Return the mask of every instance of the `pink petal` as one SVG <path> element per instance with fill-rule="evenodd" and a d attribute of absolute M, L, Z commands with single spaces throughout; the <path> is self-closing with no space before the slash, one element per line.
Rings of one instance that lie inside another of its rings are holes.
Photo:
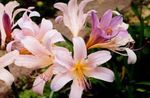
<path fill-rule="evenodd" d="M 40 30 L 41 28 L 41 32 L 45 32 L 46 34 L 47 31 L 52 29 L 53 27 L 53 25 L 51 21 L 47 19 L 43 18 L 41 23 Z"/>
<path fill-rule="evenodd" d="M 87 72 L 86 75 L 87 77 L 91 77 L 102 80 L 109 82 L 113 82 L 114 78 L 114 74 L 110 69 L 103 67 L 98 67 L 92 70 Z"/>
<path fill-rule="evenodd" d="M 39 57 L 31 55 L 20 55 L 16 58 L 15 63 L 17 66 L 20 66 L 28 68 L 37 68 L 38 67 L 47 66 L 53 63 L 51 59 L 52 58 L 50 58 L 47 56 L 44 57 L 44 56 Z"/>
<path fill-rule="evenodd" d="M 88 56 L 88 65 L 94 67 L 95 67 L 104 63 L 111 59 L 111 55 L 109 51 L 101 50 L 103 51 L 97 51 L 99 52 L 92 53 L 89 55 Z"/>
<path fill-rule="evenodd" d="M 73 46 L 74 52 L 74 57 L 75 61 L 78 61 L 86 58 L 87 56 L 87 51 L 86 46 L 84 40 L 80 37 L 75 37 L 73 38 L 73 42 L 74 48 Z"/>
<path fill-rule="evenodd" d="M 22 41 L 21 39 L 21 42 L 27 50 L 31 52 L 33 54 L 39 56 L 47 55 L 51 55 L 51 54 L 39 41 L 33 37 L 29 36 L 25 37 Z"/>
<path fill-rule="evenodd" d="M 14 10 L 18 5 L 19 7 L 19 3 L 16 1 L 11 1 L 7 3 L 5 7 L 5 12 L 10 16 L 8 17 L 12 18 L 12 14 Z"/>
<path fill-rule="evenodd" d="M 102 17 L 100 21 L 100 27 L 105 28 L 107 28 L 109 26 L 112 19 L 112 10 L 107 10 Z"/>
<path fill-rule="evenodd" d="M 46 81 L 44 80 L 39 76 L 37 77 L 36 78 L 33 84 L 32 90 L 37 93 L 41 95 L 43 95 L 43 92 Z"/>
<path fill-rule="evenodd" d="M 67 4 L 63 3 L 55 3 L 54 6 L 56 8 L 63 12 L 63 13 L 67 11 Z"/>
<path fill-rule="evenodd" d="M 80 86 L 79 85 L 77 80 L 73 80 L 73 84 L 71 86 L 71 90 L 69 96 L 69 98 L 81 98 L 82 96 L 82 95 L 84 88 Z"/>
<path fill-rule="evenodd" d="M 63 16 L 57 16 L 55 19 L 56 24 L 57 23 L 61 23 L 59 22 L 63 21 Z"/>
<path fill-rule="evenodd" d="M 56 49 L 58 50 L 53 50 L 55 54 L 55 62 L 68 69 L 70 69 L 73 64 L 73 61 L 71 53 L 68 51 L 63 51 Z M 62 56 L 63 54 L 63 58 Z"/>
<path fill-rule="evenodd" d="M 49 31 L 44 35 L 43 40 L 43 42 L 45 45 L 48 45 L 56 43 L 62 41 L 64 41 L 64 38 L 62 36 L 57 30 L 54 29 Z M 49 42 L 50 42 L 51 43 L 49 43 Z M 48 43 L 48 44 L 47 44 L 47 43 Z"/>
<path fill-rule="evenodd" d="M 68 73 L 61 73 L 57 75 L 53 78 L 53 79 L 51 83 L 51 89 L 54 91 L 58 91 L 59 90 L 66 84 L 70 81 L 72 80 L 72 76 Z"/>
<path fill-rule="evenodd" d="M 0 68 L 6 67 L 8 65 L 12 64 L 17 56 L 19 55 L 19 52 L 16 50 L 13 51 L 8 53 L 1 57 L 0 58 Z"/>
<path fill-rule="evenodd" d="M 14 79 L 13 75 L 8 71 L 6 69 L 2 68 L 0 68 L 0 80 L 2 80 L 9 86 L 11 86 L 12 82 L 13 84 Z"/>
<path fill-rule="evenodd" d="M 123 48 L 126 50 L 128 57 L 128 64 L 135 64 L 137 60 L 137 57 L 136 54 L 133 52 L 134 51 L 128 48 Z"/>
<path fill-rule="evenodd" d="M 12 51 L 12 47 L 15 42 L 16 41 L 12 41 L 8 43 L 6 49 L 7 52 L 11 52 Z"/>

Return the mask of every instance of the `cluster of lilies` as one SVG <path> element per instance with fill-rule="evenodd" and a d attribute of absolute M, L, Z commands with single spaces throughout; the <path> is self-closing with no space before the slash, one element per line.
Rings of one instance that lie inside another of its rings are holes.
<path fill-rule="evenodd" d="M 45 83 L 50 80 L 51 81 L 50 88 L 54 91 L 59 91 L 65 85 L 69 82 L 73 80 L 71 87 L 69 98 L 81 98 L 83 90 L 90 88 L 90 84 L 87 78 L 91 77 L 105 81 L 109 82 L 113 82 L 114 78 L 114 74 L 113 71 L 105 67 L 99 66 L 110 60 L 112 56 L 110 52 L 114 52 L 124 56 L 128 56 L 128 64 L 134 64 L 137 58 L 135 54 L 128 45 L 128 43 L 135 43 L 131 36 L 128 32 L 128 24 L 124 23 L 122 15 L 115 11 L 107 10 L 99 20 L 96 10 L 91 10 L 86 13 L 82 12 L 87 3 L 93 0 L 82 0 L 79 5 L 76 0 L 70 0 L 68 4 L 57 2 L 59 3 L 54 4 L 54 7 L 60 10 L 63 14 L 55 19 L 57 23 L 63 21 L 64 25 L 70 30 L 70 34 L 72 34 L 73 51 L 69 51 L 67 48 L 56 45 L 57 42 L 64 42 L 65 40 L 58 29 L 54 29 L 52 22 L 48 19 L 42 18 L 40 25 L 37 24 L 30 18 L 35 17 L 39 17 L 40 15 L 37 11 L 33 11 L 34 7 L 24 8 L 18 8 L 19 3 L 15 1 L 8 2 L 5 6 L 0 3 L 0 19 L 1 49 L 5 49 L 7 51 L 6 54 L 0 57 L 0 80 L 3 80 L 6 84 L 10 86 L 14 81 L 14 77 L 6 68 L 6 66 L 14 64 L 18 66 L 29 68 L 34 68 L 35 70 L 43 68 L 47 68 L 46 71 L 37 76 L 34 81 L 32 90 L 37 93 L 42 95 Z M 87 40 L 79 35 L 86 32 L 85 24 L 88 16 L 91 20 L 91 25 L 90 32 L 89 36 Z M 23 15 L 16 21 L 14 21 L 16 16 L 19 12 L 23 12 Z M 88 51 L 93 48 L 99 48 L 99 50 L 89 54 Z"/>

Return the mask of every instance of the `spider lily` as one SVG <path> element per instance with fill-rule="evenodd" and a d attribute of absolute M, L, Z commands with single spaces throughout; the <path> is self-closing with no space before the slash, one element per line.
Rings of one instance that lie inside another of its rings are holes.
<path fill-rule="evenodd" d="M 20 53 L 16 50 L 13 51 L 8 53 L 1 57 L 0 58 L 0 80 L 2 80 L 9 86 L 11 86 L 12 82 L 13 84 L 14 79 L 13 75 L 7 70 L 3 67 L 5 67 L 13 63 L 15 59 L 19 54 Z"/>
<path fill-rule="evenodd" d="M 22 11 L 29 11 L 34 8 L 32 7 L 27 8 L 29 9 L 19 8 L 15 10 L 14 9 L 19 6 L 19 3 L 15 1 L 12 1 L 8 3 L 4 6 L 1 2 L 0 5 L 0 25 L 1 39 L 1 47 L 3 48 L 5 45 L 5 41 L 9 42 L 11 39 L 11 33 L 13 28 L 15 24 L 14 23 L 15 16 Z"/>
<path fill-rule="evenodd" d="M 135 54 L 132 50 L 125 46 L 127 44 L 131 42 L 133 43 L 134 41 L 131 36 L 128 32 L 127 29 L 128 29 L 128 25 L 123 22 L 123 18 L 119 15 L 112 17 L 112 12 L 111 10 L 107 10 L 104 14 L 100 20 L 98 18 L 95 12 L 92 12 L 92 31 L 89 39 L 87 43 L 87 47 L 88 49 L 93 48 L 105 48 L 122 55 L 127 56 L 128 56 L 128 64 L 133 64 L 135 63 L 137 58 Z M 127 54 L 120 53 L 126 50 Z"/>
<path fill-rule="evenodd" d="M 90 86 L 88 82 L 87 77 L 91 77 L 109 82 L 112 82 L 114 79 L 114 74 L 110 69 L 103 67 L 98 67 L 98 65 L 100 65 L 110 60 L 111 56 L 109 51 L 99 51 L 91 54 L 87 56 L 87 53 L 86 46 L 83 39 L 79 37 L 75 37 L 74 39 L 73 37 L 73 42 L 74 48 L 73 46 L 74 51 L 74 55 L 73 59 L 71 55 L 69 52 L 64 54 L 59 54 L 57 55 L 59 59 L 56 61 L 56 65 L 58 66 L 54 66 L 54 71 L 56 75 L 53 79 L 51 83 L 51 87 L 53 91 L 57 91 L 59 90 L 66 84 L 70 81 L 73 80 L 73 82 L 71 86 L 71 90 L 70 93 L 69 98 L 81 98 L 82 94 L 84 89 L 91 87 Z M 62 55 L 64 55 L 63 59 L 62 56 Z"/>
<path fill-rule="evenodd" d="M 78 0 L 70 0 L 68 4 L 68 5 L 64 3 L 58 3 L 54 4 L 54 7 L 58 9 L 63 12 L 63 16 L 58 16 L 56 19 L 57 22 L 61 21 L 62 19 L 66 27 L 67 26 L 70 30 L 71 32 L 74 37 L 79 35 L 80 31 L 82 30 L 83 26 L 85 23 L 86 19 L 88 15 L 91 11 L 89 11 L 86 13 L 83 12 L 83 10 L 87 3 L 92 1 L 94 0 L 85 0 L 81 1 L 81 2 L 78 6 L 77 1 Z"/>

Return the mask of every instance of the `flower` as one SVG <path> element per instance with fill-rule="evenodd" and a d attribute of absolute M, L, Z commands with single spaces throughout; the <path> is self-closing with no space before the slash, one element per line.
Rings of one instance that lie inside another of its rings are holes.
<path fill-rule="evenodd" d="M 111 56 L 109 51 L 104 51 L 106 50 L 96 52 L 88 55 L 87 57 L 87 53 L 86 46 L 83 39 L 80 37 L 75 37 L 74 39 L 73 37 L 73 42 L 74 48 L 73 46 L 74 52 L 74 57 L 71 56 L 70 52 L 63 54 L 58 54 L 58 60 L 56 61 L 56 65 L 58 66 L 54 66 L 54 71 L 56 75 L 53 79 L 51 83 L 51 87 L 53 91 L 57 91 L 59 90 L 66 84 L 70 81 L 73 80 L 73 82 L 71 86 L 71 90 L 70 93 L 69 98 L 81 98 L 83 90 L 87 88 L 89 88 L 90 85 L 88 84 L 87 77 L 92 77 L 94 78 L 103 80 L 108 82 L 112 82 L 114 79 L 114 74 L 110 69 L 103 67 L 98 67 L 98 65 L 100 65 L 110 60 Z M 64 57 L 61 56 L 63 55 Z"/>
<path fill-rule="evenodd" d="M 41 41 L 41 42 L 32 36 L 28 36 L 24 37 L 25 38 L 21 40 L 21 43 L 24 47 L 29 53 L 28 55 L 27 53 L 19 55 L 16 59 L 14 63 L 18 66 L 22 66 L 28 68 L 43 68 L 48 66 L 48 69 L 43 73 L 36 77 L 36 78 L 33 84 L 33 91 L 37 93 L 42 95 L 43 93 L 44 86 L 46 82 L 46 81 L 50 80 L 53 74 L 52 72 L 53 64 L 55 61 L 55 54 L 57 53 L 61 53 L 58 51 L 65 51 L 65 48 L 62 48 L 54 45 L 54 43 L 61 41 L 64 41 L 63 36 L 62 38 L 61 34 L 54 30 L 53 29 L 53 33 L 52 31 L 47 32 L 43 37 Z"/>
<path fill-rule="evenodd" d="M 5 67 L 13 63 L 15 59 L 19 54 L 20 53 L 16 50 L 13 51 L 8 53 L 1 57 L 0 58 L 0 80 L 2 80 L 9 86 L 13 83 L 14 79 L 13 75 L 7 70 L 3 67 Z"/>
<path fill-rule="evenodd" d="M 88 15 L 91 11 L 89 11 L 86 13 L 83 12 L 83 10 L 87 3 L 92 1 L 94 0 L 85 0 L 81 1 L 81 2 L 78 6 L 77 1 L 78 0 L 70 0 L 68 4 L 68 5 L 64 3 L 58 3 L 54 4 L 54 7 L 58 9 L 63 12 L 63 16 L 58 16 L 56 19 L 56 21 L 61 21 L 62 19 L 65 25 L 66 26 L 68 27 L 73 35 L 74 36 L 78 36 L 83 27 L 83 26 L 85 23 L 86 19 Z"/>
<path fill-rule="evenodd" d="M 4 6 L 1 2 L 0 5 L 0 25 L 1 39 L 1 47 L 3 48 L 5 45 L 5 40 L 8 41 L 12 40 L 11 39 L 11 33 L 14 26 L 15 26 L 14 21 L 16 15 L 22 11 L 29 11 L 34 8 L 32 7 L 27 8 L 29 9 L 19 8 L 15 10 L 14 9 L 19 6 L 19 3 L 16 1 L 11 1 L 9 2 Z"/>
<path fill-rule="evenodd" d="M 134 41 L 131 36 L 128 32 L 127 29 L 128 29 L 128 25 L 123 22 L 123 19 L 121 15 L 119 15 L 112 17 L 112 10 L 107 10 L 104 14 L 100 20 L 98 18 L 95 12 L 92 12 L 92 31 L 89 39 L 87 43 L 87 47 L 88 49 L 93 48 L 104 48 L 108 49 L 125 56 L 128 56 L 128 64 L 134 64 L 136 62 L 137 58 L 135 53 L 129 48 L 125 46 L 126 44 L 131 42 L 134 43 Z M 127 51 L 127 54 L 122 54 L 121 52 L 123 51 Z"/>

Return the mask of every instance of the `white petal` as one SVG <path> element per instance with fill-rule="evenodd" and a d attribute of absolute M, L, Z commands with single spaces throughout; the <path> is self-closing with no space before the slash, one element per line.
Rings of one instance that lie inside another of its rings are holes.
<path fill-rule="evenodd" d="M 84 91 L 83 87 L 82 87 L 79 85 L 77 80 L 73 80 L 73 84 L 71 86 L 71 90 L 69 96 L 69 98 L 81 98 L 82 97 L 83 89 Z"/>
<path fill-rule="evenodd" d="M 0 58 L 0 65 L 1 63 L 0 68 L 6 67 L 8 65 L 12 64 L 17 56 L 19 55 L 19 52 L 16 50 L 13 51 L 8 53 L 1 57 Z"/>
<path fill-rule="evenodd" d="M 86 73 L 86 74 L 87 77 L 91 77 L 102 80 L 109 82 L 113 82 L 114 78 L 114 74 L 110 69 L 103 67 L 98 67 Z"/>
<path fill-rule="evenodd" d="M 8 71 L 6 69 L 2 68 L 0 68 L 0 80 L 2 80 L 9 86 L 11 86 L 12 82 L 13 84 L 14 79 L 13 75 Z"/>
<path fill-rule="evenodd" d="M 52 81 L 51 84 L 51 89 L 54 91 L 58 91 L 59 90 L 66 84 L 70 81 L 72 80 L 72 76 L 68 73 L 61 73 L 57 75 L 56 75 Z"/>
<path fill-rule="evenodd" d="M 92 53 L 89 55 L 88 56 L 88 65 L 92 67 L 95 67 L 104 63 L 111 59 L 111 55 L 109 51 L 101 50 L 103 51 L 97 51 L 99 52 Z"/>
<path fill-rule="evenodd" d="M 128 48 L 123 48 L 126 50 L 128 57 L 128 64 L 132 64 L 136 63 L 137 59 L 137 57 L 135 53 L 130 49 Z"/>
<path fill-rule="evenodd" d="M 75 37 L 73 38 L 73 42 L 74 48 L 73 46 L 74 52 L 74 57 L 75 61 L 78 61 L 86 58 L 87 56 L 87 51 L 86 46 L 84 40 L 80 37 Z"/>

